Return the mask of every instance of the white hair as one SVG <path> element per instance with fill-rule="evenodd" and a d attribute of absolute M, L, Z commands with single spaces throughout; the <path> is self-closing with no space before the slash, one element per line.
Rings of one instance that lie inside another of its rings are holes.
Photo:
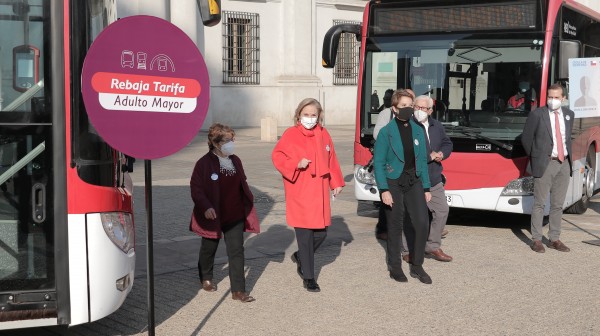
<path fill-rule="evenodd" d="M 433 107 L 433 99 L 430 97 L 426 95 L 421 95 L 419 96 L 414 99 L 415 106 L 417 102 L 422 100 L 427 102 L 428 106 L 429 107 Z"/>

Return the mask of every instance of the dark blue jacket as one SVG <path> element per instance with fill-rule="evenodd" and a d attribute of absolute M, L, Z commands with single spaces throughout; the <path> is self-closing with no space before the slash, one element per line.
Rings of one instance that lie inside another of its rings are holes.
<path fill-rule="evenodd" d="M 446 134 L 443 126 L 440 122 L 430 116 L 428 119 L 429 125 L 428 131 L 430 140 L 426 141 L 427 145 L 429 178 L 432 187 L 442 182 L 442 174 L 443 168 L 442 163 L 431 160 L 430 154 L 432 151 L 436 152 L 440 151 L 444 154 L 443 160 L 447 159 L 450 156 L 453 149 L 453 145 L 450 139 Z M 424 125 L 417 121 L 417 124 L 424 128 Z"/>

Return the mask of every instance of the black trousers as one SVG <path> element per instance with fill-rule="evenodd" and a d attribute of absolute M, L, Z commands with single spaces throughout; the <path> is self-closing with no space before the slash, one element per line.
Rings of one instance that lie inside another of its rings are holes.
<path fill-rule="evenodd" d="M 388 255 L 387 258 L 391 272 L 401 268 L 402 233 L 405 223 L 409 225 L 406 230 L 412 234 L 407 235 L 409 253 L 411 257 L 413 265 L 422 265 L 424 261 L 425 246 L 428 238 L 429 222 L 428 210 L 424 194 L 424 190 L 420 180 L 416 181 L 408 190 L 402 190 L 397 180 L 392 180 L 388 179 L 388 184 L 393 200 L 393 207 L 386 206 L 388 230 L 387 251 Z"/>
<path fill-rule="evenodd" d="M 376 230 L 376 234 L 386 233 L 387 231 L 387 217 L 386 210 L 385 210 L 387 206 L 385 204 L 381 203 L 379 207 L 378 222 L 377 221 L 375 232 Z"/>
<path fill-rule="evenodd" d="M 229 267 L 229 274 L 232 292 L 237 291 L 245 291 L 244 260 L 243 232 L 244 228 L 244 221 L 242 220 L 223 228 L 223 234 L 226 245 L 226 249 L 228 257 Z M 220 240 L 221 239 L 211 239 L 203 237 L 199 254 L 198 268 L 201 280 L 213 280 L 213 273 L 215 256 Z"/>
<path fill-rule="evenodd" d="M 327 229 L 317 229 L 295 228 L 297 244 L 298 246 L 298 256 L 302 269 L 304 279 L 314 279 L 314 252 L 318 249 L 325 239 L 327 235 Z"/>

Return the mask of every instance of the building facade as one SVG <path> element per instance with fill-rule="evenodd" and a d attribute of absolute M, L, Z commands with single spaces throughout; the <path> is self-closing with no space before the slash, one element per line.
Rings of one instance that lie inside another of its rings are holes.
<path fill-rule="evenodd" d="M 172 22 L 185 31 L 198 46 L 204 57 L 209 71 L 211 86 L 211 98 L 209 112 L 203 128 L 207 127 L 214 122 L 221 122 L 236 127 L 259 126 L 263 118 L 270 117 L 276 119 L 279 126 L 291 125 L 294 111 L 300 100 L 309 97 L 316 98 L 321 102 L 325 111 L 325 123 L 329 125 L 353 124 L 355 120 L 356 99 L 358 74 L 358 42 L 349 36 L 342 37 L 336 69 L 324 69 L 321 64 L 322 41 L 325 34 L 332 25 L 345 22 L 360 23 L 367 0 L 221 0 L 222 18 L 220 23 L 212 27 L 203 27 L 195 0 L 117 0 L 119 17 L 142 14 L 160 17 Z"/>

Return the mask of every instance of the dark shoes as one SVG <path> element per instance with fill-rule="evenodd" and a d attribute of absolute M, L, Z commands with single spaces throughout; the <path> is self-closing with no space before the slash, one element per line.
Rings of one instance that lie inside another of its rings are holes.
<path fill-rule="evenodd" d="M 454 259 L 450 256 L 444 253 L 442 249 L 439 249 L 429 252 L 426 253 L 427 256 L 436 260 L 439 261 L 445 262 L 449 262 L 453 260 Z"/>
<path fill-rule="evenodd" d="M 561 252 L 568 252 L 571 250 L 566 245 L 559 240 L 555 240 L 557 241 L 552 241 L 547 245 L 548 247 L 549 248 L 557 250 Z"/>
<path fill-rule="evenodd" d="M 303 282 L 303 286 L 310 292 L 320 292 L 320 288 L 316 281 L 313 279 L 304 279 Z"/>
<path fill-rule="evenodd" d="M 212 292 L 216 291 L 217 289 L 217 285 L 212 282 L 212 280 L 203 280 L 202 283 L 202 287 L 205 291 Z"/>
<path fill-rule="evenodd" d="M 303 285 L 308 291 L 313 292 L 320 292 L 320 288 L 316 281 L 313 279 L 304 279 L 300 261 L 298 257 L 298 253 L 296 250 L 291 256 L 291 260 L 295 263 L 297 264 L 297 272 L 299 276 L 303 279 Z"/>
<path fill-rule="evenodd" d="M 232 299 L 234 300 L 238 300 L 244 303 L 252 302 L 255 301 L 255 298 L 251 296 L 250 297 L 247 293 L 239 291 L 234 291 L 236 292 L 232 292 Z"/>
<path fill-rule="evenodd" d="M 545 251 L 545 249 L 541 241 L 539 240 L 533 240 L 533 242 L 531 245 L 531 249 L 535 252 L 540 253 L 544 253 Z"/>
<path fill-rule="evenodd" d="M 401 268 L 399 271 L 400 272 L 394 272 L 390 271 L 389 276 L 390 274 L 390 278 L 391 278 L 398 282 L 408 282 L 408 280 Z"/>
<path fill-rule="evenodd" d="M 298 257 L 298 253 L 296 250 L 291 256 L 291 260 L 295 263 L 297 264 L 297 272 L 299 276 L 303 279 L 303 274 L 300 261 L 299 261 Z"/>
<path fill-rule="evenodd" d="M 409 266 L 410 270 L 410 274 L 412 278 L 418 278 L 422 283 L 427 284 L 432 284 L 432 280 L 430 276 L 425 272 L 422 266 L 411 265 Z"/>
<path fill-rule="evenodd" d="M 255 300 L 256 299 L 251 296 L 247 295 L 247 293 L 243 292 L 239 292 L 235 291 L 237 292 L 232 292 L 232 299 L 234 300 L 238 300 L 245 303 L 255 301 Z M 212 292 L 216 291 L 217 290 L 217 286 L 211 281 L 213 280 L 203 280 L 202 283 L 202 287 L 205 291 Z"/>

